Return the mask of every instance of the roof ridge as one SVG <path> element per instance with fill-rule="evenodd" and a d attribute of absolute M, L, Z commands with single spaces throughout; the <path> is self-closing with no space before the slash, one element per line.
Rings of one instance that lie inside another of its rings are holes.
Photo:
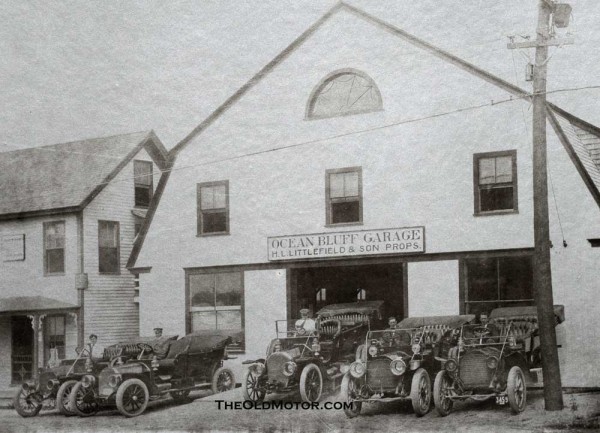
<path fill-rule="evenodd" d="M 122 137 L 130 135 L 141 134 L 146 134 L 145 138 L 150 135 L 154 131 L 151 129 L 147 130 L 144 130 L 126 133 L 109 135 L 110 136 L 93 137 L 63 142 L 42 145 L 38 146 L 34 146 L 0 152 L 0 155 L 9 153 L 29 151 L 51 147 L 64 145 L 68 145 L 78 143 L 89 141 L 104 140 L 118 137 Z"/>

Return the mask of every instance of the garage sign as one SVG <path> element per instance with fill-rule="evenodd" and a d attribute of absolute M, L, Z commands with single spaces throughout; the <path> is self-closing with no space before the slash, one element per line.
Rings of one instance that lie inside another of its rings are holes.
<path fill-rule="evenodd" d="M 372 230 L 335 232 L 273 237 L 268 237 L 268 259 L 271 261 L 313 259 L 339 257 L 379 255 L 392 254 L 413 254 L 425 252 L 425 230 L 423 226 L 415 227 Z"/>

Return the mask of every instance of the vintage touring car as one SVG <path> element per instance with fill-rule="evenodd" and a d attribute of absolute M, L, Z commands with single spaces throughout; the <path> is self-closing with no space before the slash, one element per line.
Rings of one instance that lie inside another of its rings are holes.
<path fill-rule="evenodd" d="M 541 364 L 539 353 L 539 343 L 536 307 L 507 307 L 493 310 L 490 315 L 489 320 L 477 325 L 471 324 L 463 326 L 455 336 L 457 344 L 448 351 L 444 364 L 444 369 L 437 373 L 434 383 L 434 400 L 437 412 L 443 416 L 448 415 L 452 409 L 454 401 L 471 399 L 480 401 L 495 398 L 497 404 L 503 405 L 508 403 L 512 412 L 516 414 L 523 411 L 526 405 L 527 382 L 535 382 L 537 376 L 533 375 L 531 369 L 538 368 Z M 555 305 L 554 311 L 557 324 L 564 321 L 564 307 Z"/>
<path fill-rule="evenodd" d="M 340 394 L 342 399 L 352 404 L 344 410 L 348 417 L 354 417 L 360 414 L 363 402 L 386 402 L 398 400 L 411 400 L 413 409 L 417 416 L 423 416 L 429 411 L 431 402 L 431 379 L 441 368 L 440 358 L 436 355 L 447 346 L 446 335 L 464 324 L 475 320 L 475 315 L 465 315 L 461 316 L 414 317 L 405 319 L 393 328 L 368 332 L 364 344 L 357 349 L 356 359 L 349 367 L 342 381 Z"/>
<path fill-rule="evenodd" d="M 99 360 L 95 360 L 89 356 L 89 347 L 76 348 L 77 358 L 61 360 L 57 366 L 41 369 L 37 379 L 23 383 L 13 399 L 13 405 L 18 414 L 24 417 L 36 416 L 44 406 L 44 402 L 54 401 L 54 405 L 62 415 L 74 415 L 75 413 L 70 409 L 69 396 L 75 384 L 86 374 L 100 371 L 108 365 L 109 359 L 105 357 Z"/>
<path fill-rule="evenodd" d="M 299 390 L 302 401 L 307 402 L 318 401 L 326 384 L 333 387 L 342 376 L 342 366 L 350 363 L 354 359 L 357 348 L 364 340 L 366 334 L 371 326 L 380 326 L 383 301 L 364 301 L 352 303 L 336 304 L 325 307 L 317 313 L 316 328 L 314 332 L 305 332 L 296 329 L 296 321 L 276 321 L 277 336 L 268 346 L 266 358 L 243 362 L 249 365 L 242 382 L 242 390 L 244 398 L 251 401 L 262 401 L 268 393 L 285 393 Z"/>
<path fill-rule="evenodd" d="M 99 408 L 116 406 L 120 413 L 129 417 L 137 416 L 144 412 L 150 400 L 157 399 L 169 393 L 176 402 L 184 401 L 192 390 L 210 387 L 214 393 L 223 392 L 234 388 L 236 383 L 234 373 L 228 368 L 223 367 L 223 361 L 229 358 L 227 348 L 238 336 L 226 331 L 202 331 L 189 334 L 169 344 L 168 350 L 160 360 L 155 352 L 155 347 L 147 343 L 138 343 L 139 355 L 133 358 L 122 356 L 113 359 L 109 365 L 97 375 L 85 375 L 74 387 L 70 397 L 70 404 L 74 411 L 81 415 L 94 414 Z"/>

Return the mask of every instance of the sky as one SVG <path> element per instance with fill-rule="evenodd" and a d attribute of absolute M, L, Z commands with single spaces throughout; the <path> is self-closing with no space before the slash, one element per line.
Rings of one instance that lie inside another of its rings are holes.
<path fill-rule="evenodd" d="M 196 0 L 91 1 L 87 0 L 39 1 L 3 0 L 0 4 L 0 51 L 0 151 L 153 129 L 168 148 L 172 148 L 229 96 L 338 1 L 332 0 Z M 348 0 L 347 2 L 460 57 L 527 90 L 531 90 L 531 83 L 525 81 L 525 67 L 535 50 L 507 50 L 508 35 L 536 37 L 537 0 L 419 0 Z M 575 44 L 550 48 L 548 87 L 550 91 L 600 85 L 600 2 L 596 0 L 572 0 L 573 14 L 570 28 L 557 30 L 558 36 L 565 36 L 567 31 L 575 38 Z M 600 125 L 600 88 L 550 93 L 549 99 L 587 121 Z"/>

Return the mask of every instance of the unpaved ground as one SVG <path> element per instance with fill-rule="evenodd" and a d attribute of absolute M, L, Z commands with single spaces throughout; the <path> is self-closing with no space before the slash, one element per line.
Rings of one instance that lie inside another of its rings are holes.
<path fill-rule="evenodd" d="M 421 418 L 416 418 L 408 403 L 368 404 L 361 416 L 354 419 L 347 419 L 342 410 L 219 410 L 216 399 L 242 401 L 238 390 L 212 397 L 202 393 L 193 395 L 194 400 L 182 405 L 176 405 L 169 399 L 152 402 L 144 415 L 134 418 L 125 418 L 115 411 L 105 411 L 92 418 L 64 417 L 52 411 L 42 413 L 36 418 L 23 419 L 12 410 L 0 410 L 0 432 L 17 432 L 158 431 L 277 432 L 329 432 L 347 431 L 366 432 L 371 431 L 392 432 L 442 432 L 446 431 L 473 432 L 522 432 L 581 431 L 588 432 L 600 430 L 600 393 L 574 394 L 565 395 L 565 410 L 558 412 L 544 412 L 541 391 L 529 391 L 529 399 L 526 411 L 518 416 L 511 415 L 509 408 L 495 405 L 492 401 L 456 404 L 454 412 L 442 419 L 434 410 Z M 277 396 L 275 399 L 294 400 L 293 396 Z"/>

